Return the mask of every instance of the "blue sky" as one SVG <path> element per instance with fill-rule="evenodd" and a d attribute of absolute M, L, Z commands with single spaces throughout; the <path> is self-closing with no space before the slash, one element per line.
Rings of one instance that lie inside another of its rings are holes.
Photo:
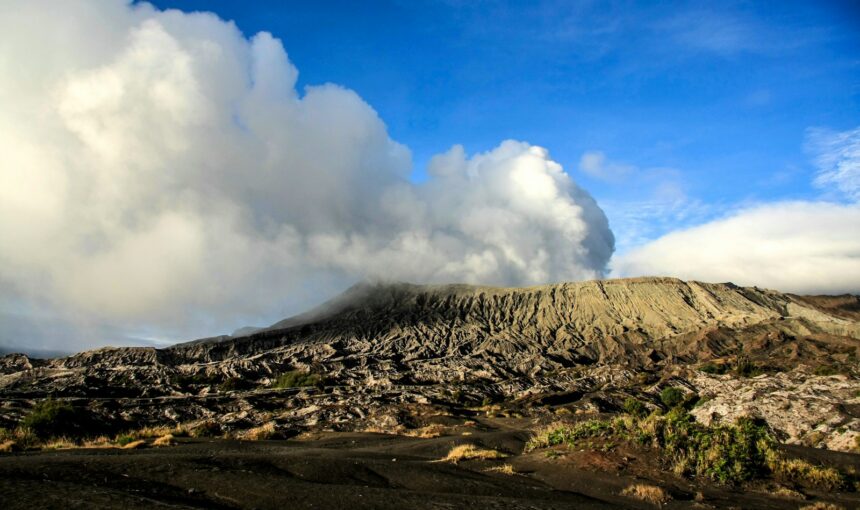
<path fill-rule="evenodd" d="M 246 325 L 265 325 L 307 309 L 363 279 L 382 278 L 427 283 L 457 282 L 517 286 L 597 278 L 657 275 L 759 286 L 800 293 L 860 293 L 860 9 L 855 2 L 569 2 L 413 1 L 245 2 L 201 0 L 71 0 L 0 2 L 0 105 L 0 273 L 0 347 L 70 350 L 112 343 L 160 343 L 224 333 Z"/>
<path fill-rule="evenodd" d="M 158 0 L 158 7 L 213 11 L 249 35 L 265 29 L 281 40 L 299 72 L 299 85 L 333 82 L 353 89 L 380 113 L 393 138 L 412 149 L 416 179 L 421 179 L 428 158 L 458 142 L 470 153 L 489 150 L 502 139 L 513 138 L 548 148 L 555 159 L 608 210 L 621 250 L 633 244 L 625 236 L 621 208 L 654 196 L 685 198 L 685 212 L 652 220 L 645 237 L 650 238 L 681 225 L 706 219 L 731 204 L 779 199 L 810 199 L 821 193 L 809 184 L 815 169 L 805 148 L 806 129 L 817 126 L 839 131 L 853 128 L 860 120 L 860 7 L 851 2 L 546 2 L 232 2 Z M 631 168 L 619 179 L 596 178 L 579 170 L 580 157 L 588 151 L 602 151 L 607 161 Z"/>

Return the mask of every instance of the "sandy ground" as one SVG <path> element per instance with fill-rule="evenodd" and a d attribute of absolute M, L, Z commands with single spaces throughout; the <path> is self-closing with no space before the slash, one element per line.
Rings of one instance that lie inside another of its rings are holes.
<path fill-rule="evenodd" d="M 648 483 L 662 486 L 673 498 L 663 508 L 797 508 L 822 500 L 834 501 L 846 508 L 860 508 L 857 493 L 833 494 L 806 493 L 805 499 L 778 497 L 766 486 L 736 489 L 714 485 L 693 485 L 660 470 L 659 463 L 645 452 L 619 450 L 607 452 L 560 449 L 552 456 L 543 451 L 519 455 L 528 436 L 516 423 L 487 419 L 471 427 L 453 427 L 449 435 L 428 439 L 365 433 L 323 433 L 300 440 L 242 442 L 219 439 L 181 439 L 178 446 L 137 450 L 82 449 L 0 455 L 0 509 L 56 508 L 273 508 L 426 509 L 472 508 L 491 509 L 652 508 L 656 506 L 619 495 L 631 483 Z M 505 459 L 464 461 L 457 464 L 438 461 L 456 444 L 470 443 L 510 454 Z M 860 455 L 843 454 L 837 461 L 860 467 Z M 485 470 L 508 463 L 517 474 L 505 474 Z"/>

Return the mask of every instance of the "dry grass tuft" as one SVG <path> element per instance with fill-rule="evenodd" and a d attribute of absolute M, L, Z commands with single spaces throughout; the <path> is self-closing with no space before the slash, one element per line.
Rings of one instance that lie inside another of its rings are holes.
<path fill-rule="evenodd" d="M 144 440 L 137 440 L 128 443 L 121 447 L 123 449 L 138 449 L 142 448 L 146 445 L 146 441 Z"/>
<path fill-rule="evenodd" d="M 20 450 L 20 448 L 15 440 L 7 440 L 0 443 L 0 453 L 10 453 L 15 452 Z"/>
<path fill-rule="evenodd" d="M 621 493 L 622 496 L 629 497 L 660 506 L 670 500 L 671 498 L 667 492 L 660 487 L 646 484 L 633 484 L 624 489 Z"/>
<path fill-rule="evenodd" d="M 81 448 L 110 448 L 115 446 L 112 440 L 107 436 L 99 436 L 92 439 L 87 439 L 81 442 Z"/>
<path fill-rule="evenodd" d="M 424 438 L 434 438 L 439 437 L 445 434 L 447 430 L 446 427 L 440 424 L 432 424 L 416 429 L 405 431 L 401 434 L 409 437 Z"/>
<path fill-rule="evenodd" d="M 540 427 L 533 432 L 533 435 L 526 444 L 524 452 L 527 453 L 540 448 L 546 448 L 554 445 L 555 444 L 552 440 L 553 435 L 557 433 L 557 431 L 570 427 L 570 425 L 560 422 L 556 422 Z"/>
<path fill-rule="evenodd" d="M 846 483 L 842 475 L 838 470 L 831 467 L 819 466 L 814 465 L 802 459 L 780 459 L 772 463 L 771 468 L 776 476 L 782 479 L 801 484 L 805 483 L 828 490 L 837 490 L 844 487 Z"/>
<path fill-rule="evenodd" d="M 174 436 L 169 433 L 157 438 L 153 441 L 152 445 L 158 447 L 175 445 L 176 443 Z"/>
<path fill-rule="evenodd" d="M 175 425 L 171 426 L 164 425 L 160 426 L 148 426 L 128 432 L 127 435 L 135 439 L 156 439 L 170 434 L 174 437 L 185 437 L 189 436 L 189 428 L 185 425 Z"/>
<path fill-rule="evenodd" d="M 776 488 L 769 491 L 773 496 L 789 499 L 795 499 L 802 500 L 806 499 L 805 495 L 797 491 L 784 486 L 780 486 Z"/>
<path fill-rule="evenodd" d="M 511 464 L 506 463 L 499 466 L 496 466 L 485 469 L 484 471 L 489 472 L 495 472 L 507 475 L 512 475 L 516 474 L 516 472 Z"/>
<path fill-rule="evenodd" d="M 42 448 L 46 450 L 71 449 L 79 447 L 74 441 L 64 437 L 55 438 L 45 442 Z"/>
<path fill-rule="evenodd" d="M 257 427 L 252 428 L 246 431 L 242 436 L 243 439 L 259 441 L 273 439 L 278 435 L 275 422 L 274 421 L 270 421 Z"/>
<path fill-rule="evenodd" d="M 845 510 L 845 508 L 836 504 L 820 502 L 817 502 L 812 504 L 801 507 L 800 510 Z"/>
<path fill-rule="evenodd" d="M 465 444 L 456 446 L 448 453 L 446 457 L 439 461 L 457 463 L 463 460 L 486 459 L 497 459 L 506 457 L 505 454 L 495 450 L 480 448 L 472 444 Z"/>

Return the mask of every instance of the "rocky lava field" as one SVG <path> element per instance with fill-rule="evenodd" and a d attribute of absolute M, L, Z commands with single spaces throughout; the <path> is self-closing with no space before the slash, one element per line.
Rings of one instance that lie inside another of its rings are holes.
<path fill-rule="evenodd" d="M 858 505 L 855 481 L 860 462 L 860 300 L 855 296 L 797 296 L 764 289 L 656 278 L 636 278 L 509 289 L 460 285 L 360 284 L 319 308 L 246 335 L 206 338 L 165 348 L 106 348 L 57 359 L 34 359 L 18 353 L 0 357 L 0 427 L 13 431 L 38 403 L 50 398 L 86 413 L 94 431 L 109 436 L 157 426 L 193 432 L 165 447 L 131 451 L 82 447 L 31 452 L 10 443 L 0 461 L 6 505 L 28 507 L 38 490 L 59 506 L 104 507 L 274 507 L 286 502 L 325 508 L 347 504 L 363 508 L 448 508 L 476 504 L 501 508 L 605 508 L 697 505 L 701 507 L 798 508 L 826 500 L 848 509 Z M 691 421 L 714 428 L 748 416 L 764 424 L 783 450 L 817 465 L 835 465 L 847 475 L 838 489 L 767 478 L 739 485 L 671 471 L 657 453 L 631 443 L 609 441 L 604 433 L 587 442 L 529 450 L 527 441 L 542 427 L 624 416 L 636 400 L 640 415 L 669 413 L 663 391 L 679 389 Z M 488 449 L 507 459 L 465 458 L 463 462 L 439 462 L 451 448 L 466 444 Z M 640 481 L 665 489 L 664 500 L 620 494 Z"/>

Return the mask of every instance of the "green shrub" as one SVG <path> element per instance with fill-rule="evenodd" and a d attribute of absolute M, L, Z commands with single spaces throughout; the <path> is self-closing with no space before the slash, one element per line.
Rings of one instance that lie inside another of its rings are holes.
<path fill-rule="evenodd" d="M 696 399 L 692 407 L 697 408 L 702 406 L 714 398 L 711 396 L 705 395 L 707 396 L 700 397 Z"/>
<path fill-rule="evenodd" d="M 766 367 L 760 365 L 753 362 L 745 355 L 738 355 L 735 366 L 735 372 L 738 376 L 750 378 L 760 375 L 766 372 Z M 778 371 L 772 368 L 771 367 L 770 371 Z"/>
<path fill-rule="evenodd" d="M 613 422 L 605 420 L 589 420 L 572 425 L 554 428 L 548 428 L 541 431 L 531 438 L 527 443 L 525 449 L 527 452 L 539 448 L 547 447 L 564 444 L 573 445 L 576 441 L 587 438 L 609 437 L 619 432 L 619 430 L 613 426 Z"/>
<path fill-rule="evenodd" d="M 814 374 L 820 376 L 829 376 L 838 374 L 839 372 L 837 368 L 831 365 L 820 365 L 814 369 Z"/>
<path fill-rule="evenodd" d="M 636 417 L 641 417 L 649 413 L 646 407 L 640 400 L 630 397 L 625 400 L 623 407 L 624 411 L 629 414 Z"/>
<path fill-rule="evenodd" d="M 699 366 L 698 369 L 704 373 L 721 375 L 727 373 L 729 367 L 725 364 L 718 364 L 713 362 L 709 362 Z"/>
<path fill-rule="evenodd" d="M 276 388 L 288 388 L 314 386 L 321 386 L 323 381 L 320 375 L 303 371 L 295 370 L 278 375 L 273 385 Z"/>
<path fill-rule="evenodd" d="M 116 438 L 115 442 L 120 446 L 124 446 L 136 440 L 136 438 L 130 435 L 121 435 Z"/>
<path fill-rule="evenodd" d="M 252 384 L 248 381 L 244 379 L 237 377 L 230 377 L 222 382 L 218 387 L 219 391 L 225 392 L 230 391 L 239 391 L 248 389 L 252 387 Z"/>
<path fill-rule="evenodd" d="M 671 409 L 680 405 L 683 404 L 686 398 L 685 392 L 681 389 L 676 387 L 667 387 L 662 390 L 660 394 L 660 398 L 664 405 Z"/>
<path fill-rule="evenodd" d="M 21 422 L 21 426 L 30 431 L 37 437 L 44 440 L 55 437 L 79 438 L 93 432 L 93 422 L 84 410 L 74 408 L 70 403 L 47 399 L 36 404 L 31 411 Z"/>

